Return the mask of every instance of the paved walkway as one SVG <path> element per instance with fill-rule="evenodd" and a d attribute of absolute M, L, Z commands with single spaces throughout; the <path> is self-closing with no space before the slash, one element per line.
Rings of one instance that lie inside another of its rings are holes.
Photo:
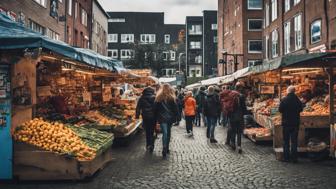
<path fill-rule="evenodd" d="M 162 160 L 161 153 L 161 139 L 156 140 L 156 149 L 152 155 L 146 153 L 144 149 L 144 134 L 137 135 L 128 147 L 122 147 L 114 149 L 115 159 L 108 166 L 89 182 L 69 182 L 47 183 L 25 183 L 0 185 L 0 189 L 10 189 L 14 188 L 23 189 L 78 189 L 131 188 L 135 189 L 140 188 L 203 188 L 285 188 L 303 188 L 307 189 L 311 188 L 332 189 L 336 189 L 336 163 L 333 161 L 327 161 L 316 163 L 311 162 L 307 159 L 303 159 L 297 164 L 289 164 L 276 161 L 271 147 L 256 145 L 246 139 L 243 140 L 243 155 L 233 151 L 228 147 L 224 145 L 225 131 L 222 127 L 216 127 L 216 137 L 220 143 L 216 144 L 211 144 L 206 140 L 204 127 L 198 128 L 194 128 L 194 138 L 185 137 L 185 128 L 180 126 L 178 127 L 173 127 L 172 135 L 171 152 L 167 160 Z"/>

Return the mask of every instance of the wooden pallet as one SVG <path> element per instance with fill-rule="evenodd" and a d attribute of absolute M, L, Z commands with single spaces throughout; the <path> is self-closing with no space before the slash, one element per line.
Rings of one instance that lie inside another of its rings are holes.
<path fill-rule="evenodd" d="M 88 178 L 92 176 L 107 165 L 112 159 L 111 148 L 101 154 L 91 161 L 79 161 L 74 158 L 65 156 L 51 152 L 42 150 L 30 145 L 22 143 L 15 143 L 14 146 L 13 169 L 13 176 L 19 180 L 26 181 L 43 181 L 66 180 L 82 180 Z"/>

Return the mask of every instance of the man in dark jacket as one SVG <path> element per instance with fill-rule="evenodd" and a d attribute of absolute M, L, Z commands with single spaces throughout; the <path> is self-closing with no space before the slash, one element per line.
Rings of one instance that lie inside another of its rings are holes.
<path fill-rule="evenodd" d="M 217 123 L 217 119 L 220 112 L 220 105 L 219 96 L 215 93 L 214 88 L 215 87 L 210 86 L 208 89 L 208 93 L 205 99 L 204 108 L 204 114 L 207 120 L 206 125 L 207 123 L 207 138 L 210 138 L 210 142 L 213 143 L 217 143 L 217 141 L 214 136 L 215 127 Z"/>
<path fill-rule="evenodd" d="M 234 151 L 236 148 L 236 137 L 237 139 L 238 153 L 242 153 L 241 142 L 241 137 L 243 132 L 244 126 L 244 115 L 246 114 L 247 110 L 245 101 L 245 97 L 242 92 L 243 90 L 243 84 L 239 82 L 237 82 L 235 86 L 236 90 L 232 92 L 234 92 L 238 94 L 236 98 L 233 100 L 235 100 L 235 104 L 232 112 L 229 112 L 228 114 L 230 125 L 230 129 L 229 133 L 231 142 L 230 143 L 231 146 Z"/>
<path fill-rule="evenodd" d="M 155 94 L 154 89 L 150 87 L 144 89 L 143 93 L 139 100 L 137 104 L 136 111 L 136 118 L 139 119 L 140 112 L 143 120 L 143 126 L 146 132 L 146 149 L 150 152 L 152 153 L 154 149 L 154 139 L 153 134 L 154 136 L 154 130 L 156 123 L 154 108 Z"/>
<path fill-rule="evenodd" d="M 205 88 L 206 87 L 202 86 L 199 91 L 196 97 L 197 112 L 196 113 L 196 124 L 197 126 L 201 126 L 201 119 L 203 120 L 204 126 L 206 126 L 205 123 L 206 123 L 205 118 L 203 114 L 203 108 L 206 96 L 205 89 Z"/>
<path fill-rule="evenodd" d="M 303 110 L 303 105 L 299 99 L 295 94 L 295 87 L 290 85 L 287 89 L 287 96 L 283 98 L 280 104 L 279 109 L 280 113 L 282 113 L 282 117 L 283 137 L 283 145 L 284 157 L 284 161 L 288 162 L 290 160 L 294 161 L 292 162 L 297 162 L 297 146 L 298 140 L 297 142 L 300 122 L 300 114 Z M 289 146 L 291 146 L 291 150 L 290 148 Z"/>
<path fill-rule="evenodd" d="M 178 116 L 177 121 L 174 125 L 174 126 L 178 126 L 180 122 L 182 119 L 182 115 L 184 104 L 184 96 L 182 91 L 180 92 L 176 91 L 176 102 L 178 106 Z"/>

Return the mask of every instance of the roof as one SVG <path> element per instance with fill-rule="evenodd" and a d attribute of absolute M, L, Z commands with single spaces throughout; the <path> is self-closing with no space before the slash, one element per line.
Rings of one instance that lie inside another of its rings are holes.
<path fill-rule="evenodd" d="M 37 48 L 43 48 L 51 51 L 63 56 L 94 67 L 106 69 L 111 71 L 116 69 L 116 67 L 122 67 L 119 62 L 108 57 L 106 57 L 88 49 L 76 48 L 69 45 L 61 41 L 54 40 L 33 31 L 25 27 L 21 24 L 11 20 L 8 16 L 0 13 L 0 50 L 14 49 Z"/>

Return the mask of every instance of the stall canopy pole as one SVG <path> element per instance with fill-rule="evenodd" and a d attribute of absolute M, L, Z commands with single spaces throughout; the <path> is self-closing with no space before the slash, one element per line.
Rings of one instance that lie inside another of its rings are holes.
<path fill-rule="evenodd" d="M 329 77 L 329 98 L 330 96 L 329 101 L 329 113 L 330 111 L 329 117 L 329 121 L 330 125 L 334 123 L 334 96 L 335 98 L 334 89 L 334 76 L 333 71 L 334 73 L 334 69 L 333 67 L 329 67 L 327 70 Z"/>

